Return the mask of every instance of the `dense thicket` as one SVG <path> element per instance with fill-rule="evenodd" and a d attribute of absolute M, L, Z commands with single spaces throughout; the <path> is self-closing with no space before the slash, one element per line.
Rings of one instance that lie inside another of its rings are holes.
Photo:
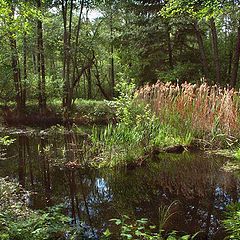
<path fill-rule="evenodd" d="M 29 101 L 37 101 L 40 115 L 46 114 L 48 101 L 61 100 L 67 116 L 76 98 L 97 99 L 103 98 L 110 99 L 116 95 L 114 88 L 119 81 L 134 81 L 140 86 L 147 82 L 155 83 L 159 79 L 163 81 L 185 81 L 196 82 L 204 77 L 209 84 L 230 85 L 234 87 L 239 86 L 240 25 L 239 0 L 233 0 L 201 0 L 188 1 L 184 0 L 127 0 L 121 1 L 107 0 L 103 1 L 79 0 L 44 1 L 40 0 L 22 1 L 0 0 L 0 99 L 2 103 L 16 102 L 17 113 L 21 115 Z"/>

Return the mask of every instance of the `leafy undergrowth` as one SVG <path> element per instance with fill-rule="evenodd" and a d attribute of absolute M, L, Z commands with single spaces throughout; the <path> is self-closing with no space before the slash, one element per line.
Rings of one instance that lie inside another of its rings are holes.
<path fill-rule="evenodd" d="M 77 236 L 81 234 L 74 228 L 69 225 L 70 219 L 62 213 L 62 207 L 58 206 L 53 207 L 49 208 L 45 211 L 35 210 L 30 209 L 27 204 L 29 197 L 29 192 L 25 191 L 19 184 L 0 178 L 0 240 L 40 240 L 67 239 L 76 239 L 76 235 Z"/>
<path fill-rule="evenodd" d="M 113 102 L 109 101 L 92 100 L 76 99 L 73 104 L 71 117 L 72 121 L 78 124 L 82 124 L 101 123 L 106 124 L 115 120 L 115 106 Z M 61 119 L 63 119 L 63 112 L 62 101 L 57 99 L 53 99 L 48 101 L 47 106 L 47 116 L 44 118 L 53 118 L 58 119 L 58 122 L 61 122 Z M 26 119 L 32 118 L 36 120 L 37 116 L 41 121 L 42 116 L 39 116 L 39 112 L 38 103 L 35 101 L 29 101 L 26 103 L 25 114 Z M 15 103 L 9 103 L 7 107 L 2 105 L 3 110 L 1 115 L 5 115 L 5 120 L 10 121 L 10 122 L 16 118 L 15 110 Z M 1 109 L 1 102 L 0 107 Z"/>
<path fill-rule="evenodd" d="M 228 210 L 226 214 L 226 218 L 223 222 L 223 224 L 225 227 L 228 233 L 228 237 L 225 239 L 240 239 L 240 203 L 236 203 L 228 206 Z"/>

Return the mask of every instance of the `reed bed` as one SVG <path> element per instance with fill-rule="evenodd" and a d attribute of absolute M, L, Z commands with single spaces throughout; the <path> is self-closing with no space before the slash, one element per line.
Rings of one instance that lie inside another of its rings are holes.
<path fill-rule="evenodd" d="M 205 83 L 199 85 L 188 83 L 179 84 L 165 83 L 159 81 L 155 84 L 151 85 L 146 85 L 138 90 L 136 92 L 139 99 L 150 105 L 152 109 L 159 118 L 161 122 L 171 124 L 173 123 L 168 121 L 175 121 L 175 125 L 184 126 L 186 128 L 190 128 L 194 131 L 200 133 L 219 133 L 229 135 L 239 136 L 239 92 L 227 87 L 223 88 L 215 85 L 213 86 L 209 86 Z"/>

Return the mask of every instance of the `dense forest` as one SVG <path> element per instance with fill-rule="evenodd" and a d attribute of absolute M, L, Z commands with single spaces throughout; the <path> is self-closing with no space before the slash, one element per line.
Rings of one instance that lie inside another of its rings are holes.
<path fill-rule="evenodd" d="M 139 86 L 148 83 L 154 83 L 158 80 L 165 82 L 196 82 L 205 81 L 210 84 L 237 87 L 239 76 L 238 72 L 240 49 L 239 1 L 183 1 L 153 1 L 94 1 L 86 0 L 44 1 L 40 0 L 32 1 L 6 1 L 2 0 L 0 8 L 1 37 L 0 64 L 1 103 L 6 104 L 11 101 L 15 101 L 18 114 L 22 113 L 29 102 L 34 101 L 38 107 L 40 114 L 46 114 L 48 102 L 56 100 L 60 100 L 66 112 L 70 111 L 75 99 L 79 98 L 90 99 L 112 99 L 115 95 L 115 86 L 120 81 L 134 82 Z"/>
<path fill-rule="evenodd" d="M 0 223 L 0 240 L 130 240 L 180 240 L 207 239 L 211 240 L 240 239 L 240 69 L 240 0 L 43 0 L 0 0 Z"/>

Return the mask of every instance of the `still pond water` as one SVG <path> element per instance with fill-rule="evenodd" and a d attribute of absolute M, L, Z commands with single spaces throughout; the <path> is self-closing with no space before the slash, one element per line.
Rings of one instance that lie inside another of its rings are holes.
<path fill-rule="evenodd" d="M 33 208 L 42 208 L 56 204 L 63 204 L 75 222 L 82 222 L 90 239 L 97 239 L 105 229 L 111 225 L 108 219 L 117 218 L 124 214 L 136 219 L 144 217 L 148 218 L 152 224 L 158 225 L 159 217 L 159 208 L 170 205 L 174 200 L 179 201 L 174 207 L 174 214 L 165 226 L 166 230 L 175 230 L 187 233 L 194 233 L 202 231 L 198 239 L 224 239 L 224 233 L 220 224 L 224 214 L 225 206 L 232 202 L 239 200 L 239 179 L 232 173 L 223 170 L 222 166 L 226 163 L 226 159 L 214 156 L 210 157 L 200 152 L 196 153 L 185 153 L 181 155 L 168 154 L 162 155 L 158 161 L 149 162 L 146 166 L 137 168 L 133 170 L 125 169 L 111 170 L 107 169 L 95 170 L 88 168 L 80 168 L 74 169 L 63 167 L 62 163 L 73 162 L 83 163 L 86 151 L 87 138 L 82 134 L 78 135 L 71 131 L 66 133 L 53 133 L 54 131 L 45 130 L 0 128 L 1 135 L 7 135 L 16 139 L 14 143 L 6 148 L 6 157 L 0 161 L 0 177 L 8 176 L 12 179 L 16 179 L 27 189 L 33 191 L 30 203 Z"/>

